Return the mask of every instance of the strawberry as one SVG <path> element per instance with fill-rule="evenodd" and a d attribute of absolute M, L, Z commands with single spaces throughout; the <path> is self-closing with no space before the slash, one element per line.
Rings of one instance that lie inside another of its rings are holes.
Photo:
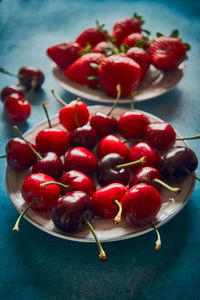
<path fill-rule="evenodd" d="M 86 29 L 77 37 L 76 42 L 78 43 L 83 47 L 84 47 L 88 44 L 89 44 L 93 47 L 92 48 L 97 44 L 102 41 L 104 41 L 107 39 L 107 35 L 108 35 L 106 30 L 104 29 L 104 25 L 99 25 L 99 24 L 97 21 L 97 26 L 90 27 Z"/>
<path fill-rule="evenodd" d="M 135 16 L 118 20 L 114 25 L 113 28 L 112 33 L 112 37 L 116 39 L 117 44 L 120 45 L 124 39 L 126 37 L 130 34 L 135 32 L 140 33 L 141 31 L 141 26 L 144 22 L 141 17 L 136 14 L 133 15 Z"/>
<path fill-rule="evenodd" d="M 135 46 L 137 41 L 141 41 L 145 39 L 145 36 L 143 34 L 136 32 L 134 33 L 132 33 L 127 36 L 123 39 L 122 44 L 125 44 L 130 47 L 134 47 Z"/>
<path fill-rule="evenodd" d="M 121 96 L 127 96 L 131 94 L 137 86 L 140 79 L 141 73 L 141 67 L 134 61 L 128 57 L 124 57 L 120 55 L 111 55 L 113 56 L 106 57 L 101 63 L 99 67 L 98 75 L 100 84 L 105 91 L 112 96 L 117 97 L 117 85 L 119 84 L 121 87 Z"/>
<path fill-rule="evenodd" d="M 109 56 L 113 54 L 118 54 L 119 52 L 118 48 L 113 45 L 110 41 L 101 41 L 103 42 L 99 42 L 96 46 L 95 44 L 95 47 L 91 50 L 96 53 L 101 53 L 105 55 L 105 56 Z"/>
<path fill-rule="evenodd" d="M 66 77 L 71 79 L 81 84 L 86 84 L 90 86 L 95 86 L 98 84 L 97 73 L 98 64 L 104 59 L 104 55 L 100 53 L 89 53 L 84 55 L 79 58 L 66 69 L 64 73 Z"/>
<path fill-rule="evenodd" d="M 141 76 L 140 81 L 142 81 L 145 77 L 150 65 L 150 61 L 151 62 L 149 54 L 142 48 L 136 47 L 131 47 L 126 53 L 127 57 L 131 58 L 139 64 L 141 68 Z"/>
<path fill-rule="evenodd" d="M 151 44 L 149 48 L 150 58 L 151 56 L 151 61 L 156 68 L 166 71 L 172 70 L 178 67 L 181 62 L 186 58 L 186 51 L 190 49 L 190 47 L 187 43 L 183 43 L 178 37 L 178 31 L 176 30 L 174 31 L 173 31 L 171 36 L 164 36 L 160 34 L 159 33 L 159 37 L 154 40 Z"/>
<path fill-rule="evenodd" d="M 81 56 L 81 52 L 82 48 L 77 42 L 72 42 L 65 42 L 52 46 L 47 49 L 47 54 L 61 69 L 65 69 L 71 64 L 78 58 Z"/>

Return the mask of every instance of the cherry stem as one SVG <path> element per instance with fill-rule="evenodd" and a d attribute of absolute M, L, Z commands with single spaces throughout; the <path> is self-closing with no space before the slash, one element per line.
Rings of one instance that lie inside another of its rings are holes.
<path fill-rule="evenodd" d="M 117 105 L 119 101 L 121 94 L 121 85 L 119 84 L 117 84 L 116 88 L 117 92 L 117 96 L 114 103 L 111 108 L 109 112 L 108 111 L 107 116 L 110 116 L 113 111 Z"/>
<path fill-rule="evenodd" d="M 70 186 L 68 185 L 66 185 L 60 182 L 44 182 L 46 183 L 41 183 L 40 185 L 42 188 L 48 185 L 49 185 L 53 184 L 58 185 L 65 188 L 70 189 Z"/>
<path fill-rule="evenodd" d="M 158 230 L 152 222 L 151 225 L 156 233 L 157 237 L 155 249 L 155 251 L 158 251 L 161 247 L 161 240 L 160 235 Z"/>
<path fill-rule="evenodd" d="M 172 187 L 167 184 L 159 179 L 158 178 L 154 178 L 153 180 L 154 182 L 159 184 L 164 187 L 170 191 L 176 193 L 174 194 L 179 194 L 181 191 L 181 189 L 177 187 Z"/>
<path fill-rule="evenodd" d="M 51 92 L 58 102 L 59 102 L 64 106 L 68 105 L 67 104 L 55 91 L 52 87 Z"/>
<path fill-rule="evenodd" d="M 25 97 L 25 99 L 28 99 L 32 94 L 35 90 L 37 83 L 37 78 L 33 78 L 31 82 L 31 88 Z"/>
<path fill-rule="evenodd" d="M 76 103 L 74 110 L 74 117 L 77 127 L 81 127 L 80 126 L 77 115 L 77 108 L 78 104 L 81 99 L 79 98 L 77 98 Z"/>
<path fill-rule="evenodd" d="M 49 128 L 52 128 L 51 122 L 49 116 L 47 108 L 47 106 L 46 102 L 43 102 L 42 105 L 43 108 L 47 118 L 49 126 Z"/>
<path fill-rule="evenodd" d="M 185 140 L 189 140 L 198 139 L 200 138 L 200 135 L 196 135 L 196 136 L 185 137 L 181 138 L 176 138 L 177 141 Z"/>
<path fill-rule="evenodd" d="M 34 153 L 38 158 L 40 161 L 42 158 L 42 157 L 31 145 L 23 136 L 20 131 L 18 127 L 17 126 L 13 126 L 13 128 L 17 133 L 24 141 L 27 145 Z"/>
<path fill-rule="evenodd" d="M 19 223 L 21 219 L 24 215 L 32 206 L 34 204 L 37 202 L 37 199 L 34 198 L 31 203 L 27 206 L 25 210 L 23 211 L 22 212 L 18 218 L 12 230 L 15 231 L 19 231 Z"/>
<path fill-rule="evenodd" d="M 0 155 L 0 158 L 6 158 L 7 156 L 7 154 L 3 154 L 5 155 Z"/>
<path fill-rule="evenodd" d="M 186 168 L 184 169 L 186 173 L 190 175 L 197 180 L 200 181 L 200 178 L 195 175 L 189 170 Z"/>
<path fill-rule="evenodd" d="M 135 96 L 135 92 L 134 90 L 131 94 L 131 109 L 133 112 L 134 108 L 134 100 Z"/>
<path fill-rule="evenodd" d="M 99 257 L 102 262 L 106 262 L 106 256 L 105 252 L 102 247 L 100 242 L 95 232 L 93 227 L 86 217 L 84 215 L 83 218 L 85 222 L 89 228 L 94 237 L 98 247 L 99 251 Z"/>
<path fill-rule="evenodd" d="M 122 208 L 122 206 L 120 202 L 116 199 L 114 199 L 113 202 L 117 205 L 119 209 L 118 212 L 113 221 L 115 225 L 116 224 L 119 224 L 121 220 Z"/>
<path fill-rule="evenodd" d="M 17 77 L 19 77 L 17 75 L 10 72 L 1 67 L 0 68 L 0 72 L 5 74 L 16 78 Z"/>
<path fill-rule="evenodd" d="M 127 167 L 140 163 L 145 163 L 146 161 L 146 157 L 144 156 L 139 159 L 135 161 L 130 162 L 119 165 L 116 166 L 117 170 L 119 168 Z"/>

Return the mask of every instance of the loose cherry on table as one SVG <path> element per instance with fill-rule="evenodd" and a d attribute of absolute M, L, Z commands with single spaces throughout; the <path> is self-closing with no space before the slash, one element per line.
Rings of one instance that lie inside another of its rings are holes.
<path fill-rule="evenodd" d="M 27 207 L 20 215 L 16 222 L 15 226 L 13 227 L 13 231 L 18 231 L 19 229 L 19 223 L 21 219 L 27 211 L 31 208 L 34 210 L 39 211 L 46 211 L 50 210 L 53 206 L 55 206 L 60 195 L 60 187 L 56 185 L 52 184 L 45 187 L 41 187 L 41 184 L 45 182 L 50 182 L 48 181 L 54 182 L 55 180 L 50 176 L 46 174 L 40 173 L 35 173 L 29 175 L 23 180 L 21 188 L 21 192 L 24 199 L 29 205 Z"/>
<path fill-rule="evenodd" d="M 127 185 L 129 181 L 130 177 L 129 173 L 128 168 L 116 168 L 117 165 L 120 165 L 125 163 L 126 162 L 124 158 L 117 153 L 111 153 L 106 155 L 99 160 L 98 165 L 96 172 L 96 174 L 98 182 L 102 185 L 108 185 L 108 184 L 116 182 L 121 183 Z"/>
<path fill-rule="evenodd" d="M 1 100 L 4 102 L 7 96 L 9 96 L 11 94 L 16 93 L 23 97 L 24 97 L 24 91 L 20 86 L 14 85 L 10 85 L 5 87 L 1 90 Z"/>
<path fill-rule="evenodd" d="M 59 112 L 59 120 L 62 125 L 68 130 L 71 131 L 79 127 L 84 125 L 88 122 L 89 118 L 89 112 L 86 104 L 80 100 L 80 98 L 77 99 L 72 101 L 68 104 L 65 103 L 56 93 L 54 89 L 50 89 L 55 98 L 64 106 Z"/>
<path fill-rule="evenodd" d="M 126 186 L 120 183 L 112 183 L 108 185 L 99 189 L 93 194 L 92 201 L 92 207 L 97 215 L 103 218 L 110 218 L 114 219 L 114 223 L 117 224 L 121 221 L 121 216 L 122 210 L 121 205 L 120 203 L 122 199 L 127 191 L 128 190 Z"/>
<path fill-rule="evenodd" d="M 99 249 L 99 257 L 103 263 L 106 261 L 106 255 L 91 224 L 91 220 L 93 219 L 93 213 L 91 209 L 91 204 L 92 198 L 86 193 L 82 191 L 72 191 L 67 194 L 59 198 L 57 203 L 55 207 L 53 207 L 52 212 L 52 220 L 57 228 L 63 231 L 68 233 L 72 233 L 77 231 L 85 224 L 88 226 L 94 237 L 96 241 L 97 245 Z"/>
<path fill-rule="evenodd" d="M 87 174 L 96 171 L 97 165 L 97 159 L 95 155 L 89 150 L 87 148 L 81 147 L 75 147 L 68 151 L 68 152 L 65 158 L 64 163 L 64 169 L 67 170 L 77 170 Z"/>
<path fill-rule="evenodd" d="M 120 138 L 115 135 L 106 135 L 99 143 L 97 149 L 97 153 L 100 158 L 101 158 L 110 153 L 117 153 L 121 155 L 124 159 L 127 159 L 129 151 L 128 147 L 120 140 Z"/>
<path fill-rule="evenodd" d="M 163 179 L 161 173 L 156 169 L 155 168 L 146 166 L 146 167 L 141 168 L 134 174 L 133 175 L 129 183 L 129 188 L 130 188 L 135 185 L 141 183 L 145 183 L 151 185 L 157 189 L 159 192 L 162 187 L 163 187 L 167 189 L 172 192 L 176 193 L 177 194 L 181 192 L 181 189 L 177 187 L 174 187 L 170 186 L 164 182 L 163 183 Z"/>
<path fill-rule="evenodd" d="M 158 191 L 152 186 L 144 183 L 140 183 L 135 185 L 128 190 L 122 199 L 121 203 L 122 207 L 122 215 L 125 219 L 127 223 L 137 226 L 141 226 L 152 225 L 157 234 L 156 246 L 155 250 L 159 249 L 161 245 L 160 236 L 157 230 L 153 224 L 154 219 L 159 211 L 162 204 L 162 200 L 160 195 Z"/>

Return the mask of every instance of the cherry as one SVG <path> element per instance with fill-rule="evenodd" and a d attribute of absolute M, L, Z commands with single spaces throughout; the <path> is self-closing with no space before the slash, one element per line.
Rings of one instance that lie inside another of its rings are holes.
<path fill-rule="evenodd" d="M 119 223 L 121 219 L 121 207 L 120 203 L 122 199 L 127 191 L 128 190 L 126 186 L 120 183 L 112 183 L 108 185 L 99 189 L 93 194 L 92 201 L 92 206 L 94 210 L 97 215 L 103 218 L 112 218 L 114 219 L 114 223 Z"/>
<path fill-rule="evenodd" d="M 146 127 L 150 122 L 147 116 L 144 114 L 140 112 L 132 111 L 127 111 L 121 115 L 118 121 L 118 127 L 119 131 L 123 137 L 128 138 L 141 138 L 144 136 Z"/>
<path fill-rule="evenodd" d="M 98 165 L 96 173 L 98 181 L 100 184 L 105 185 L 115 182 L 122 183 L 126 185 L 128 184 L 130 177 L 129 172 L 127 168 L 116 168 L 116 166 L 125 163 L 125 159 L 123 157 L 116 153 L 112 153 L 105 155 L 98 163 Z"/>
<path fill-rule="evenodd" d="M 96 112 L 92 117 L 91 115 L 90 122 L 91 126 L 96 129 L 97 132 L 100 137 L 103 137 L 116 131 L 117 129 L 117 121 L 111 114 L 117 105 L 119 101 L 121 92 L 121 86 L 119 85 L 117 85 L 117 96 L 115 101 L 108 113 L 106 114 L 102 112 Z"/>
<path fill-rule="evenodd" d="M 22 122 L 24 121 L 30 116 L 31 112 L 31 106 L 29 102 L 21 94 L 17 93 L 14 93 L 7 96 L 4 103 L 4 111 L 8 119 L 12 121 L 18 122 Z"/>
<path fill-rule="evenodd" d="M 84 102 L 80 101 L 80 97 L 79 99 L 71 101 L 68 105 L 55 93 L 54 89 L 50 89 L 55 98 L 64 106 L 59 112 L 59 118 L 60 122 L 64 127 L 70 131 L 71 131 L 79 127 L 84 125 L 88 122 L 89 118 L 89 112 L 87 106 Z"/>
<path fill-rule="evenodd" d="M 100 158 L 101 158 L 110 153 L 117 153 L 121 155 L 124 159 L 127 159 L 129 151 L 128 147 L 116 136 L 114 135 L 109 135 L 105 137 L 99 142 L 97 149 L 97 153 Z"/>
<path fill-rule="evenodd" d="M 164 187 L 172 192 L 177 193 L 177 194 L 181 192 L 180 188 L 172 187 L 165 183 L 163 180 L 162 176 L 158 170 L 152 167 L 148 167 L 148 166 L 140 169 L 133 175 L 129 183 L 129 188 L 130 188 L 135 185 L 141 183 L 145 183 L 151 185 L 160 191 L 161 187 Z"/>
<path fill-rule="evenodd" d="M 5 101 L 6 97 L 10 95 L 11 94 L 16 93 L 23 97 L 24 97 L 24 92 L 22 88 L 16 85 L 10 85 L 5 87 L 4 87 L 1 92 L 1 97 L 2 101 Z"/>
<path fill-rule="evenodd" d="M 68 152 L 65 158 L 64 165 L 64 169 L 67 170 L 77 170 L 87 174 L 88 173 L 90 173 L 96 170 L 97 166 L 97 160 L 95 156 L 91 151 L 86 148 L 82 147 L 74 147 Z"/>
<path fill-rule="evenodd" d="M 138 226 L 144 226 L 150 224 L 154 219 L 160 209 L 162 204 L 162 200 L 160 195 L 158 191 L 152 186 L 144 183 L 139 183 L 130 188 L 126 193 L 123 198 L 121 202 L 123 211 L 123 215 L 126 221 L 131 224 Z"/>
<path fill-rule="evenodd" d="M 147 166 L 157 167 L 159 165 L 160 161 L 160 157 L 157 152 L 152 149 L 147 143 L 143 142 L 140 142 L 136 144 L 129 150 L 129 162 L 136 161 L 142 157 L 145 157 L 145 161 L 142 162 L 134 165 L 132 167 L 133 170 L 137 170 L 142 167 Z"/>
<path fill-rule="evenodd" d="M 159 169 L 164 178 L 168 180 L 175 181 L 180 181 L 184 179 L 188 174 L 192 175 L 192 174 L 196 169 L 198 165 L 198 160 L 195 153 L 189 148 L 184 146 L 174 146 L 166 151 L 166 152 L 162 154 Z M 196 176 L 195 178 L 199 180 Z"/>
<path fill-rule="evenodd" d="M 169 148 L 174 144 L 176 139 L 176 135 L 175 131 L 171 125 L 165 122 L 153 122 L 147 126 L 145 130 L 145 134 L 147 141 L 150 145 L 158 150 L 165 150 Z"/>
<path fill-rule="evenodd" d="M 93 149 L 96 144 L 98 139 L 96 130 L 88 124 L 85 125 L 77 128 L 70 132 L 70 142 L 72 147 L 76 147 L 79 146 L 84 147 L 88 149 Z"/>
<path fill-rule="evenodd" d="M 96 190 L 96 187 L 93 181 L 85 174 L 79 171 L 75 170 L 70 170 L 65 173 L 62 176 L 60 180 L 61 183 L 69 186 L 70 191 L 76 191 L 74 190 L 83 191 L 92 196 Z M 62 189 L 61 188 L 61 192 L 66 192 L 66 188 Z"/>
<path fill-rule="evenodd" d="M 56 206 L 52 210 L 52 219 L 56 227 L 63 231 L 68 233 L 72 233 L 78 231 L 85 223 L 89 227 L 97 243 L 99 250 L 99 257 L 103 263 L 106 261 L 106 255 L 101 245 L 91 224 L 90 221 L 93 217 L 93 213 L 91 210 L 91 204 L 92 198 L 86 193 L 82 191 L 73 191 L 59 198 Z"/>

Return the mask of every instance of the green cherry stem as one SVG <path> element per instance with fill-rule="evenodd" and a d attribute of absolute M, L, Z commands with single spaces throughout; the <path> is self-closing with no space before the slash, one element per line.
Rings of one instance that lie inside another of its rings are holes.
<path fill-rule="evenodd" d="M 77 112 L 77 108 L 78 104 L 81 99 L 79 98 L 77 98 L 76 103 L 74 110 L 74 118 L 77 126 L 79 129 L 80 125 L 78 119 Z"/>
<path fill-rule="evenodd" d="M 114 223 L 115 224 L 119 224 L 121 220 L 122 208 L 121 203 L 116 199 L 113 200 L 113 201 L 118 207 L 119 208 L 118 212 L 113 221 Z"/>
<path fill-rule="evenodd" d="M 3 154 L 5 155 L 0 155 L 0 158 L 6 158 L 7 156 L 7 154 Z"/>
<path fill-rule="evenodd" d="M 28 92 L 25 97 L 25 99 L 28 99 L 32 94 L 35 90 L 37 83 L 37 78 L 33 78 L 31 82 L 31 88 Z"/>
<path fill-rule="evenodd" d="M 159 179 L 158 178 L 154 178 L 153 180 L 154 182 L 159 184 L 167 189 L 172 192 L 176 194 L 179 194 L 181 191 L 181 189 L 177 187 L 172 187 L 167 184 Z"/>
<path fill-rule="evenodd" d="M 118 83 L 116 87 L 117 91 L 117 96 L 114 103 L 111 108 L 107 114 L 107 116 L 110 116 L 113 111 L 117 105 L 120 99 L 121 93 L 121 85 L 119 84 Z"/>
<path fill-rule="evenodd" d="M 135 161 L 130 162 L 119 165 L 116 165 L 117 170 L 118 168 L 122 168 L 132 166 L 139 163 L 145 163 L 146 161 L 146 157 L 144 156 L 139 159 Z"/>
<path fill-rule="evenodd" d="M 67 106 L 67 103 L 57 94 L 53 88 L 51 88 L 51 92 L 57 101 L 63 105 L 63 106 Z"/>
<path fill-rule="evenodd" d="M 42 105 L 43 108 L 47 118 L 48 122 L 49 128 L 52 128 L 51 122 L 49 116 L 47 108 L 47 106 L 46 102 L 43 102 Z"/>
<path fill-rule="evenodd" d="M 27 206 L 25 210 L 23 211 L 22 212 L 18 218 L 12 230 L 15 231 L 19 231 L 19 223 L 21 219 L 24 215 L 32 206 L 34 204 L 37 202 L 37 199 L 34 198 L 31 203 Z"/>
<path fill-rule="evenodd" d="M 98 247 L 99 251 L 99 257 L 102 262 L 106 262 L 106 255 L 104 249 L 103 249 L 99 240 L 95 232 L 93 227 L 86 217 L 84 215 L 83 218 L 85 222 L 89 228 L 94 237 Z"/>
<path fill-rule="evenodd" d="M 199 181 L 200 181 L 200 178 L 195 175 L 189 170 L 186 168 L 184 169 L 186 173 L 194 178 Z"/>
<path fill-rule="evenodd" d="M 13 126 L 13 128 L 17 133 L 24 141 L 27 145 L 34 153 L 38 158 L 40 161 L 42 158 L 42 156 L 33 148 L 29 142 L 25 139 L 17 126 Z"/>
<path fill-rule="evenodd" d="M 155 249 L 155 251 L 158 251 L 161 247 L 161 240 L 159 232 L 155 225 L 152 223 L 151 224 L 151 225 L 153 228 L 157 236 L 156 244 Z"/>
<path fill-rule="evenodd" d="M 185 137 L 181 138 L 176 138 L 177 141 L 188 140 L 199 139 L 200 137 L 200 135 L 196 135 L 196 136 Z"/>
<path fill-rule="evenodd" d="M 58 185 L 65 188 L 69 190 L 70 188 L 70 186 L 68 185 L 66 185 L 60 182 L 46 182 L 39 185 L 42 187 L 42 188 L 48 185 L 49 185 L 53 184 Z"/>
<path fill-rule="evenodd" d="M 5 74 L 16 78 L 17 77 L 19 76 L 8 71 L 1 67 L 0 68 L 0 72 Z"/>

